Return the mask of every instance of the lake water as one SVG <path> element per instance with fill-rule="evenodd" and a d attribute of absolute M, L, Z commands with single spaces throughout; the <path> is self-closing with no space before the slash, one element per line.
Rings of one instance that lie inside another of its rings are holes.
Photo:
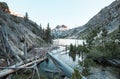
<path fill-rule="evenodd" d="M 68 53 L 69 53 L 69 50 L 65 51 L 64 52 L 65 48 L 66 47 L 60 46 L 59 47 L 59 48 L 50 52 L 51 54 L 59 60 L 60 60 L 65 64 L 66 64 L 70 67 L 74 69 L 78 64 L 78 61 L 81 60 L 81 56 L 80 58 L 78 55 L 76 55 L 74 60 L 72 57 L 70 57 Z M 64 73 L 62 72 L 61 72 L 59 68 L 55 65 L 54 64 L 52 60 L 50 58 L 48 62 L 45 62 L 47 61 L 42 62 L 39 66 L 40 73 L 46 76 L 50 79 L 53 79 L 53 77 L 58 76 L 60 74 L 61 75 L 65 75 L 61 73 Z M 82 40 L 78 40 L 72 39 L 57 39 L 55 40 L 54 40 L 53 44 L 62 45 L 70 45 L 71 43 L 75 45 L 84 44 L 82 43 L 86 41 Z M 57 72 L 60 71 L 60 73 Z M 52 73 L 53 72 L 55 73 Z"/>
<path fill-rule="evenodd" d="M 84 41 L 85 43 L 85 40 L 81 40 L 73 39 L 55 39 L 53 42 L 53 44 L 64 45 L 70 45 L 72 42 L 73 45 L 77 45 L 81 44 L 82 45 Z"/>

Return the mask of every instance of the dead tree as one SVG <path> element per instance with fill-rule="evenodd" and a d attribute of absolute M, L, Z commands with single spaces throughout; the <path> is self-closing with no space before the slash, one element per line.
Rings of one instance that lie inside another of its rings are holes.
<path fill-rule="evenodd" d="M 0 78 L 1 78 L 12 73 L 18 71 L 16 70 L 22 69 L 26 67 L 30 67 L 28 66 L 34 65 L 33 67 L 35 68 L 33 69 L 37 69 L 35 67 L 37 66 L 37 63 L 39 63 L 44 60 L 46 59 L 46 57 L 42 57 L 44 58 L 37 59 L 33 61 L 28 61 L 28 63 L 24 64 L 23 63 L 16 65 L 19 67 L 15 68 L 15 65 L 11 66 L 10 67 L 12 68 L 5 69 L 1 71 L 0 72 Z M 40 79 L 40 75 L 38 75 L 39 79 Z M 37 71 L 38 73 L 38 68 Z M 36 63 L 36 64 L 35 64 L 35 63 Z"/>
<path fill-rule="evenodd" d="M 28 56 L 27 53 L 27 43 L 25 35 L 24 34 L 24 39 L 25 39 L 23 48 L 25 60 L 26 60 Z"/>
<path fill-rule="evenodd" d="M 15 50 L 9 41 L 11 40 L 8 39 L 7 28 L 6 30 L 7 26 L 4 26 L 2 30 L 2 33 L 5 43 L 10 50 L 12 55 L 16 57 L 19 61 L 19 62 L 23 62 L 21 58 L 20 58 Z M 7 51 L 6 50 L 6 52 L 7 52 Z"/>

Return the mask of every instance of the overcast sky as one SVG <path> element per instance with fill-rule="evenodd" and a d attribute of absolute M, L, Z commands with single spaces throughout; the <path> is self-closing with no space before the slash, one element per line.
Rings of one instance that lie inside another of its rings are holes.
<path fill-rule="evenodd" d="M 114 1 L 116 0 L 0 0 L 1 1 L 7 2 L 9 6 L 9 8 L 13 10 L 13 11 L 23 15 L 25 15 L 26 12 L 28 12 L 29 18 L 35 22 L 40 25 L 41 23 L 43 27 L 46 27 L 48 22 L 50 23 L 50 27 L 53 28 L 57 25 L 61 25 L 63 24 L 67 26 L 69 26 L 69 28 L 70 28 L 83 25 L 86 23 L 96 14 L 103 8 L 107 6 Z"/>

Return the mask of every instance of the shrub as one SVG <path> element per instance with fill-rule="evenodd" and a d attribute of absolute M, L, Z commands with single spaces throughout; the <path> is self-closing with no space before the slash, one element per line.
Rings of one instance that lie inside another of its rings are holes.
<path fill-rule="evenodd" d="M 77 68 L 75 68 L 74 71 L 74 73 L 73 73 L 71 78 L 69 79 L 82 79 L 82 78 L 81 74 Z"/>

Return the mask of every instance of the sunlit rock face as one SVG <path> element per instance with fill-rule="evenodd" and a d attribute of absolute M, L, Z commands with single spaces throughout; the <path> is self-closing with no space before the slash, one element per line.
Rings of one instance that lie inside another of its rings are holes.
<path fill-rule="evenodd" d="M 19 54 L 23 54 L 23 47 L 26 42 L 26 44 L 28 49 L 32 47 L 33 46 L 39 46 L 44 43 L 44 41 L 40 36 L 43 34 L 40 34 L 39 25 L 38 25 L 34 22 L 28 19 L 27 21 L 24 17 L 17 16 L 13 14 L 11 14 L 8 6 L 5 2 L 0 2 L 0 53 L 4 53 L 5 52 L 5 48 L 7 49 L 6 51 L 8 51 L 8 50 L 10 46 L 17 51 L 18 51 Z"/>
<path fill-rule="evenodd" d="M 10 10 L 10 14 L 16 16 L 24 18 L 24 16 L 18 13 L 13 11 L 13 10 L 10 9 L 9 12 Z"/>
<path fill-rule="evenodd" d="M 9 8 L 6 2 L 0 2 L 0 10 L 5 11 L 3 12 L 8 12 L 9 14 Z"/>
<path fill-rule="evenodd" d="M 89 35 L 89 33 L 91 29 L 95 29 L 99 27 L 99 29 L 102 29 L 104 26 L 109 32 L 110 33 L 114 31 L 114 30 L 118 29 L 118 28 L 120 24 L 120 0 L 117 0 L 113 2 L 113 3 L 106 7 L 101 10 L 101 11 L 88 21 L 89 22 L 84 25 L 76 28 L 74 28 L 72 29 L 67 32 L 66 36 L 69 37 L 80 38 L 86 36 L 88 33 Z"/>
<path fill-rule="evenodd" d="M 68 27 L 64 25 L 57 25 L 55 29 L 57 29 L 63 31 L 68 29 Z"/>
<path fill-rule="evenodd" d="M 52 31 L 52 36 L 53 34 L 54 38 L 57 38 L 64 37 L 64 32 L 68 30 L 68 27 L 64 25 L 57 25 Z"/>

